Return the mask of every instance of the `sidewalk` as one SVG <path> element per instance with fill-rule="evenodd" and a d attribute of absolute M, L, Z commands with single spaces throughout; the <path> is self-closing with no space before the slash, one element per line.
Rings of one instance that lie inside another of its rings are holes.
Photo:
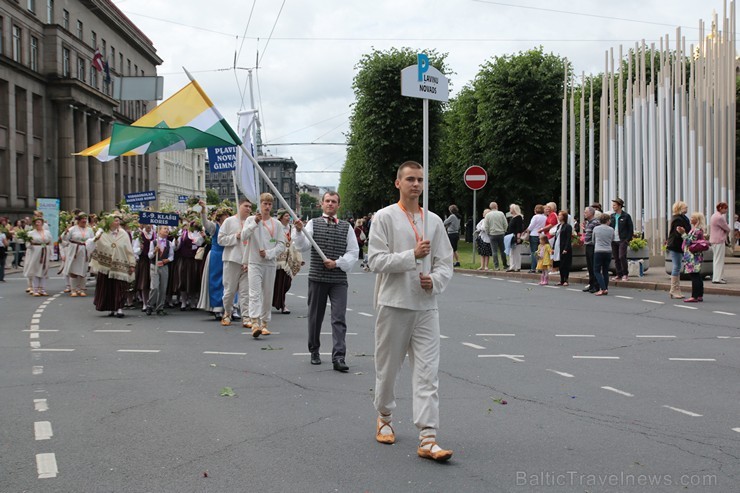
<path fill-rule="evenodd" d="M 632 277 L 627 281 L 609 281 L 610 287 L 614 286 L 648 290 L 664 291 L 668 292 L 670 288 L 670 280 L 669 275 L 665 273 L 664 264 L 655 266 L 651 265 L 643 277 Z M 727 284 L 713 284 L 710 279 L 704 281 L 705 294 L 740 296 L 740 257 L 727 257 L 725 261 L 724 274 Z M 479 275 L 488 275 L 500 277 L 534 280 L 540 280 L 540 274 L 531 274 L 523 270 L 519 273 L 500 271 L 494 271 L 484 272 L 473 269 L 466 269 L 456 268 L 455 271 Z M 579 285 L 585 286 L 588 282 L 588 272 L 584 270 L 571 272 L 569 282 L 575 287 Z M 681 287 L 684 294 L 690 293 L 691 287 L 691 281 L 681 281 Z M 549 277 L 552 284 L 559 282 L 559 274 L 554 274 Z"/>

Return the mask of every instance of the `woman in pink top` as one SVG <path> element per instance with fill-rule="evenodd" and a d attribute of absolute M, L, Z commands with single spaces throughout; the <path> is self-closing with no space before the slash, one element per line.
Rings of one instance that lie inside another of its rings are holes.
<path fill-rule="evenodd" d="M 725 218 L 729 208 L 727 202 L 721 202 L 716 205 L 716 212 L 711 216 L 710 221 L 709 241 L 713 252 L 713 273 L 712 284 L 726 284 L 726 282 L 722 277 L 725 258 L 726 243 L 728 239 L 730 231 L 730 227 Z"/>

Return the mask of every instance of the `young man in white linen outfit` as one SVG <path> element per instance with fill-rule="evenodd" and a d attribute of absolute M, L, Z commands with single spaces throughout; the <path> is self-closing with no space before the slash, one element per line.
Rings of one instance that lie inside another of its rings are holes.
<path fill-rule="evenodd" d="M 243 260 L 246 249 L 246 240 L 243 236 L 242 229 L 252 210 L 252 205 L 250 201 L 244 198 L 240 202 L 237 214 L 226 219 L 219 229 L 218 240 L 219 245 L 223 246 L 223 279 L 224 291 L 223 298 L 224 314 L 220 325 L 227 326 L 231 325 L 231 320 L 234 298 L 238 290 L 239 303 L 243 326 L 249 328 L 248 317 L 249 292 L 247 270 L 243 264 Z"/>
<path fill-rule="evenodd" d="M 413 420 L 420 432 L 417 453 L 421 457 L 444 462 L 452 456 L 452 451 L 443 449 L 435 442 L 439 424 L 438 373 L 440 350 L 439 316 L 436 297 L 443 292 L 453 275 L 453 251 L 442 221 L 437 215 L 430 212 L 426 218 L 428 239 L 422 241 L 423 229 L 422 211 L 418 202 L 423 186 L 423 168 L 418 162 L 407 161 L 399 167 L 395 184 L 401 194 L 399 202 L 381 210 L 374 216 L 368 251 L 370 269 L 377 274 L 375 289 L 375 304 L 377 315 L 375 329 L 375 355 L 376 379 L 374 404 L 378 412 L 376 438 L 378 442 L 390 444 L 395 442 L 395 433 L 392 427 L 392 413 L 396 406 L 394 390 L 395 379 L 408 352 L 412 371 L 413 407 Z M 428 256 L 431 260 L 431 272 L 427 275 L 422 274 L 422 259 Z"/>
<path fill-rule="evenodd" d="M 249 292 L 249 316 L 252 326 L 252 337 L 257 338 L 261 335 L 269 335 L 268 324 L 271 319 L 271 308 L 277 264 L 276 259 L 286 248 L 286 238 L 284 229 L 281 223 L 270 216 L 274 200 L 272 194 L 263 192 L 260 196 L 260 211 L 246 220 L 241 235 L 243 240 L 248 241 L 243 260 L 243 266 L 248 266 Z"/>

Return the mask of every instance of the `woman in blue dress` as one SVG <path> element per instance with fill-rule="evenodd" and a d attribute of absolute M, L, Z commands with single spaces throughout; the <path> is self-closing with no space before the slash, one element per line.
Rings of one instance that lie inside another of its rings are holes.
<path fill-rule="evenodd" d="M 212 239 L 211 248 L 205 260 L 198 308 L 204 310 L 212 312 L 216 320 L 221 320 L 223 313 L 223 259 L 222 261 L 223 247 L 218 242 L 218 234 L 220 227 L 224 220 L 234 213 L 227 207 L 221 207 L 217 209 L 213 216 L 215 222 L 212 222 L 207 219 L 205 210 L 206 208 L 204 203 L 202 203 L 202 218 L 205 231 L 210 235 Z"/>

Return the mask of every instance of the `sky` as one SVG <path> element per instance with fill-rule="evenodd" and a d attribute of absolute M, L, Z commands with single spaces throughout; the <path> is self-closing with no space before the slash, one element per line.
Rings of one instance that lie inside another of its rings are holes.
<path fill-rule="evenodd" d="M 297 182 L 337 187 L 346 152 L 345 144 L 354 95 L 351 85 L 361 56 L 374 50 L 409 47 L 418 52 L 432 49 L 448 54 L 447 63 L 450 68 L 451 97 L 473 80 L 481 65 L 489 59 L 542 46 L 545 52 L 569 58 L 576 74 L 603 72 L 605 51 L 623 45 L 625 51 L 639 40 L 658 43 L 667 33 L 673 45 L 679 25 L 688 46 L 699 41 L 699 20 L 710 23 L 715 10 L 722 19 L 724 0 L 524 0 L 426 0 L 211 0 L 179 0 L 172 2 L 145 0 L 112 0 L 152 41 L 163 63 L 157 72 L 164 77 L 165 99 L 189 82 L 181 67 L 188 68 L 228 121 L 236 128 L 236 111 L 252 107 L 246 81 L 252 68 L 254 97 L 263 127 L 262 137 L 267 154 L 293 158 L 297 164 Z"/>

